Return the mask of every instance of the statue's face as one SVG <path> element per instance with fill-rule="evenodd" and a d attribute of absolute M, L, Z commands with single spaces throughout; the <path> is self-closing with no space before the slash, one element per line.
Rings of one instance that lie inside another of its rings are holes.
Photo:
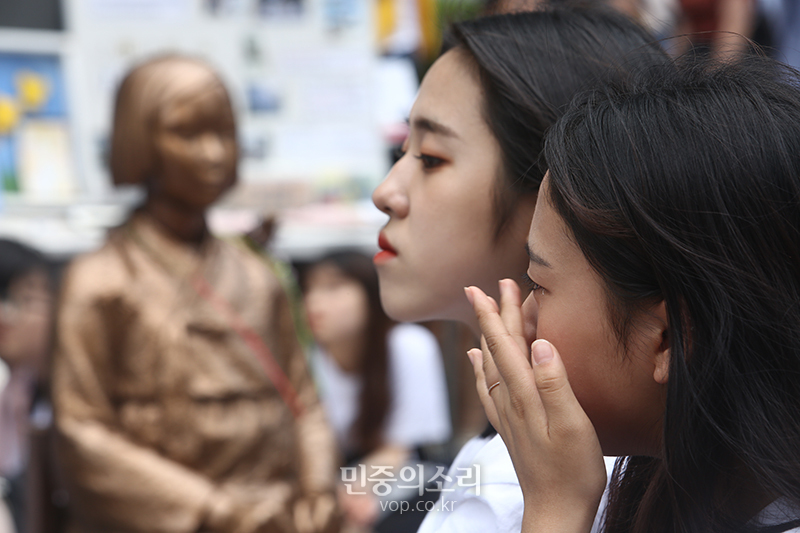
<path fill-rule="evenodd" d="M 163 106 L 157 118 L 154 136 L 156 160 L 155 180 L 151 185 L 150 194 L 161 196 L 182 207 L 195 210 L 203 210 L 215 201 L 236 182 L 238 153 L 233 114 L 225 89 L 220 83 L 195 78 L 176 82 L 197 84 L 196 90 L 190 87 L 178 97 Z"/>

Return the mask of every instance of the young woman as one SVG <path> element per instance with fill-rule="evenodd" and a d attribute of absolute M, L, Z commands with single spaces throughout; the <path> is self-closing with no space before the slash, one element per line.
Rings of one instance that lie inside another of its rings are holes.
<path fill-rule="evenodd" d="M 456 25 L 453 46 L 437 60 L 426 75 L 410 115 L 410 134 L 404 145 L 405 153 L 373 195 L 374 203 L 391 217 L 378 238 L 382 251 L 376 255 L 383 307 L 396 320 L 454 319 L 468 324 L 478 333 L 477 322 L 462 289 L 475 284 L 494 294 L 498 278 L 521 276 L 527 260 L 523 247 L 543 173 L 539 165 L 543 135 L 578 91 L 610 70 L 622 76 L 628 68 L 663 63 L 667 59 L 646 32 L 620 14 L 598 8 L 549 7 L 536 12 L 491 17 Z M 506 531 L 518 529 L 522 518 L 522 494 L 503 440 L 490 432 L 467 443 L 450 468 L 451 482 L 435 510 L 427 515 L 420 531 Z M 479 477 L 479 488 L 469 486 Z"/>
<path fill-rule="evenodd" d="M 602 453 L 630 456 L 616 468 L 605 516 L 606 532 L 758 532 L 800 531 L 800 234 L 800 75 L 765 59 L 750 58 L 737 64 L 651 69 L 632 83 L 620 83 L 593 91 L 550 130 L 546 150 L 549 173 L 542 184 L 528 239 L 530 292 L 521 314 L 515 283 L 503 280 L 502 313 L 479 289 L 469 288 L 489 349 L 471 351 L 482 399 L 490 418 L 507 441 L 525 496 L 524 531 L 589 532 L 604 484 Z M 529 350 L 522 322 L 536 323 L 538 339 Z"/>
<path fill-rule="evenodd" d="M 426 328 L 412 324 L 397 324 L 386 315 L 380 304 L 377 274 L 369 256 L 351 250 L 330 253 L 302 270 L 301 281 L 308 323 L 317 345 L 312 353 L 312 366 L 320 387 L 320 396 L 347 464 L 365 464 L 371 475 L 373 465 L 392 467 L 395 476 L 406 463 L 414 460 L 419 446 L 444 443 L 450 437 L 450 419 L 444 370 L 437 340 Z M 373 492 L 366 486 L 363 496 L 349 495 L 342 489 L 339 499 L 348 518 L 355 524 L 370 526 L 378 519 L 379 505 Z"/>
<path fill-rule="evenodd" d="M 664 62 L 666 58 L 648 33 L 620 14 L 598 8 L 570 8 L 553 6 L 536 12 L 490 17 L 455 25 L 453 46 L 436 61 L 424 78 L 409 118 L 410 134 L 403 146 L 404 154 L 373 193 L 374 204 L 391 217 L 378 238 L 382 251 L 376 255 L 383 307 L 396 320 L 454 319 L 469 324 L 477 332 L 477 322 L 463 295 L 463 286 L 474 284 L 493 292 L 498 279 L 524 273 L 526 258 L 519 245 L 524 242 L 543 172 L 539 164 L 543 135 L 578 91 L 611 69 L 623 72 L 628 68 Z"/>

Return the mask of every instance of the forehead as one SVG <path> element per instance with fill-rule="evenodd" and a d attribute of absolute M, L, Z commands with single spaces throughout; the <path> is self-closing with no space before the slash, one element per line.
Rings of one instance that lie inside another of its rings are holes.
<path fill-rule="evenodd" d="M 209 77 L 205 79 L 194 79 L 177 81 L 171 96 L 166 99 L 158 109 L 157 118 L 162 124 L 169 125 L 173 123 L 180 123 L 199 118 L 212 118 L 227 117 L 232 115 L 232 110 L 225 89 L 217 79 Z"/>
<path fill-rule="evenodd" d="M 49 290 L 49 280 L 47 274 L 43 268 L 35 267 L 34 268 L 16 276 L 11 280 L 8 288 L 9 292 L 33 290 L 41 290 L 45 291 Z"/>
<path fill-rule="evenodd" d="M 332 283 L 338 283 L 350 280 L 341 269 L 331 262 L 327 261 L 308 267 L 304 278 L 306 290 L 317 285 L 324 285 Z"/>
<path fill-rule="evenodd" d="M 415 119 L 420 118 L 429 119 L 442 124 L 455 131 L 459 137 L 471 137 L 481 135 L 492 135 L 482 113 L 484 96 L 476 67 L 463 50 L 456 48 L 442 55 L 431 67 L 423 79 L 417 99 L 411 112 L 411 125 L 413 129 Z"/>
<path fill-rule="evenodd" d="M 574 240 L 568 227 L 562 218 L 553 207 L 549 198 L 549 174 L 546 174 L 540 187 L 528 237 L 528 246 L 531 252 L 540 256 L 562 273 L 582 274 L 587 269 L 591 269 L 580 248 Z"/>

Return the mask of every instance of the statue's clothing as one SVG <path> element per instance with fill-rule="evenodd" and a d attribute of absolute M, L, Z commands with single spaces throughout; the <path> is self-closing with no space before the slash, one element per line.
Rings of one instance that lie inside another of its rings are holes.
<path fill-rule="evenodd" d="M 198 249 L 172 239 L 147 215 L 139 213 L 112 234 L 100 250 L 75 260 L 65 275 L 59 311 L 53 384 L 60 455 L 78 530 L 89 532 L 187 532 L 212 529 L 206 524 L 211 507 L 225 505 L 250 518 L 230 529 L 245 530 L 244 522 L 263 524 L 257 531 L 294 531 L 292 508 L 298 499 L 332 489 L 336 462 L 332 435 L 328 428 L 292 325 L 287 299 L 275 276 L 250 252 L 209 236 Z M 295 419 L 244 339 L 232 329 L 228 317 L 193 288 L 192 279 L 199 273 L 263 339 L 297 391 L 304 411 Z"/>

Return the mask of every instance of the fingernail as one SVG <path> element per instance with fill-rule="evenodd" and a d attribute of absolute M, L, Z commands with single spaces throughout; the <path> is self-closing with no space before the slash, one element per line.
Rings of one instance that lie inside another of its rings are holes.
<path fill-rule="evenodd" d="M 474 305 L 474 299 L 471 288 L 469 287 L 464 287 L 464 290 L 467 298 L 471 305 Z"/>
<path fill-rule="evenodd" d="M 511 285 L 510 284 L 514 281 L 508 278 L 503 279 L 499 281 L 499 286 L 501 294 L 503 294 L 510 289 Z"/>
<path fill-rule="evenodd" d="M 548 341 L 538 340 L 532 344 L 531 352 L 535 363 L 538 365 L 545 363 L 553 359 L 554 355 L 552 346 Z"/>
<path fill-rule="evenodd" d="M 471 350 L 470 350 L 466 352 L 466 354 L 471 362 L 474 367 L 474 358 L 471 352 Z"/>

